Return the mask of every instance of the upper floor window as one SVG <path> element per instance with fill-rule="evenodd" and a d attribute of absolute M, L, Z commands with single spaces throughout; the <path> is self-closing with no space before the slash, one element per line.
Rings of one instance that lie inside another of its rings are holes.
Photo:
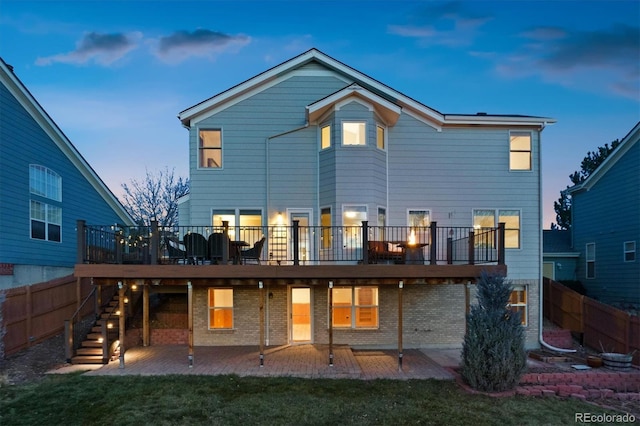
<path fill-rule="evenodd" d="M 57 173 L 41 165 L 35 165 L 31 164 L 29 171 L 29 175 L 30 193 L 51 199 L 58 202 L 62 201 L 62 179 Z"/>
<path fill-rule="evenodd" d="M 381 126 L 378 125 L 376 128 L 376 134 L 377 148 L 383 150 L 384 150 L 386 146 L 385 141 L 385 128 Z"/>
<path fill-rule="evenodd" d="M 591 279 L 595 279 L 595 272 L 596 250 L 596 243 L 587 243 L 585 248 L 586 270 L 586 278 Z"/>
<path fill-rule="evenodd" d="M 204 168 L 222 168 L 222 137 L 220 129 L 199 130 L 199 167 Z"/>
<path fill-rule="evenodd" d="M 331 125 L 327 125 L 321 128 L 321 149 L 326 149 L 330 147 L 331 147 Z"/>
<path fill-rule="evenodd" d="M 496 228 L 499 223 L 505 223 L 505 248 L 515 249 L 520 248 L 520 210 L 502 209 L 497 210 L 491 209 L 473 210 L 473 225 L 476 230 L 480 230 L 488 228 Z M 493 246 L 493 235 L 485 234 L 486 240 L 481 236 L 478 242 Z"/>
<path fill-rule="evenodd" d="M 628 242 L 624 242 L 624 261 L 627 262 L 634 262 L 636 259 L 636 242 L 634 241 L 626 241 Z"/>
<path fill-rule="evenodd" d="M 30 212 L 31 238 L 50 241 L 61 242 L 61 234 L 62 212 L 61 207 L 39 202 L 40 201 L 30 200 Z"/>
<path fill-rule="evenodd" d="M 343 122 L 342 127 L 343 145 L 355 145 L 366 146 L 366 122 Z"/>
<path fill-rule="evenodd" d="M 511 132 L 510 137 L 510 170 L 532 170 L 532 156 L 531 133 L 527 132 Z"/>

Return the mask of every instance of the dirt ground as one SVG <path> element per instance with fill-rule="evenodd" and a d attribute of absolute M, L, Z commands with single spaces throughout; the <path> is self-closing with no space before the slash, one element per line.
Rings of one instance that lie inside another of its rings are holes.
<path fill-rule="evenodd" d="M 16 385 L 35 382 L 42 379 L 47 371 L 57 368 L 66 364 L 64 345 L 64 335 L 60 334 L 19 352 L 19 353 L 8 356 L 5 360 L 0 359 L 0 386 L 7 385 Z"/>

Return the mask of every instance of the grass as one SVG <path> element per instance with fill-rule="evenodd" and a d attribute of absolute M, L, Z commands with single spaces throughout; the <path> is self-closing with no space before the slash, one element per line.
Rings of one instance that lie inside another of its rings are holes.
<path fill-rule="evenodd" d="M 100 377 L 73 374 L 50 376 L 41 382 L 25 385 L 0 387 L 0 425 L 102 425 L 107 424 L 130 425 L 193 425 L 202 424 L 225 425 L 319 425 L 342 424 L 379 425 L 419 424 L 434 425 L 540 425 L 575 424 L 575 412 L 614 413 L 573 399 L 520 397 L 497 398 L 467 394 L 450 381 L 424 380 L 397 381 L 391 380 L 362 381 L 356 380 L 239 377 L 235 376 L 143 376 Z"/>

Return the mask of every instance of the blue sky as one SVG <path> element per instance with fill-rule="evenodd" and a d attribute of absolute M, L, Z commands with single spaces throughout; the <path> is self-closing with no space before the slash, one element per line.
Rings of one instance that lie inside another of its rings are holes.
<path fill-rule="evenodd" d="M 34 1 L 0 0 L 0 54 L 116 195 L 121 194 L 121 185 L 167 166 L 181 176 L 188 176 L 188 134 L 175 116 L 183 110 L 313 47 L 441 112 L 539 115 L 559 120 L 544 130 L 542 143 L 544 215 L 545 229 L 555 220 L 553 204 L 588 151 L 625 136 L 640 118 L 640 1 L 351 1 L 91 1 Z"/>

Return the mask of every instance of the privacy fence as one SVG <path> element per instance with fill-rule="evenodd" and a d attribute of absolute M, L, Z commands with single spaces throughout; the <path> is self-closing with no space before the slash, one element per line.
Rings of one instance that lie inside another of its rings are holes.
<path fill-rule="evenodd" d="M 555 324 L 563 328 L 582 335 L 584 345 L 593 349 L 604 352 L 629 353 L 635 352 L 632 364 L 640 365 L 640 317 L 597 301 L 574 291 L 545 277 L 544 282 L 544 316 Z"/>

